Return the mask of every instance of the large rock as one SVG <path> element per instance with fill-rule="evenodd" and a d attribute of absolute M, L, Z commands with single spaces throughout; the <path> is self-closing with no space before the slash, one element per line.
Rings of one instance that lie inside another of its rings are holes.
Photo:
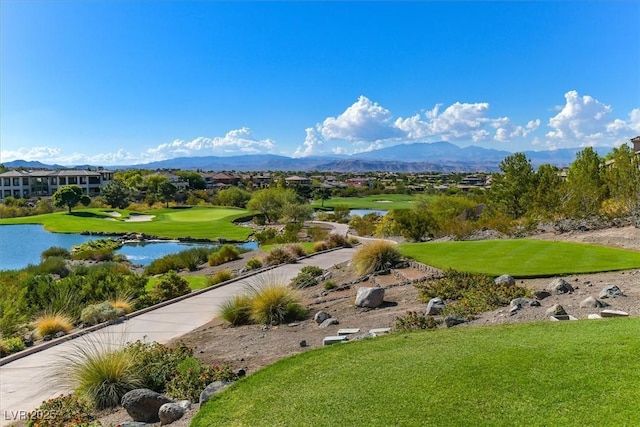
<path fill-rule="evenodd" d="M 527 306 L 531 307 L 535 307 L 540 306 L 540 302 L 534 299 L 530 298 L 526 298 L 522 297 L 524 298 L 516 298 L 512 300 L 511 299 L 510 306 L 512 307 L 516 307 L 521 308 Z"/>
<path fill-rule="evenodd" d="M 604 288 L 603 288 L 599 294 L 599 298 L 612 298 L 625 296 L 621 289 L 618 286 L 614 285 L 609 285 Z"/>
<path fill-rule="evenodd" d="M 429 300 L 426 310 L 426 315 L 437 315 L 441 313 L 441 312 L 445 307 L 445 302 L 441 299 L 436 297 Z"/>
<path fill-rule="evenodd" d="M 329 318 L 325 320 L 319 325 L 319 328 L 327 328 L 328 326 L 340 324 L 337 318 Z"/>
<path fill-rule="evenodd" d="M 332 317 L 331 316 L 329 313 L 328 313 L 324 311 L 318 311 L 314 316 L 314 321 L 319 324 L 323 323 L 326 320 Z"/>
<path fill-rule="evenodd" d="M 572 293 L 575 289 L 567 282 L 561 278 L 556 278 L 550 283 L 549 287 L 552 293 L 559 294 Z"/>
<path fill-rule="evenodd" d="M 533 297 L 538 300 L 542 300 L 552 295 L 551 294 L 549 291 L 545 290 L 534 290 L 532 293 Z"/>
<path fill-rule="evenodd" d="M 580 307 L 583 308 L 599 308 L 604 307 L 607 305 L 606 304 L 592 296 L 589 296 L 580 303 Z"/>
<path fill-rule="evenodd" d="M 560 316 L 565 315 L 567 314 L 565 310 L 561 305 L 557 304 L 555 304 L 546 310 L 546 314 L 552 316 Z"/>
<path fill-rule="evenodd" d="M 166 403 L 161 406 L 158 411 L 158 415 L 161 423 L 161 425 L 165 425 L 170 424 L 178 420 L 183 417 L 186 411 L 185 407 L 177 403 Z"/>
<path fill-rule="evenodd" d="M 514 278 L 507 274 L 505 274 L 498 277 L 493 282 L 497 285 L 501 285 L 514 286 L 516 282 Z"/>
<path fill-rule="evenodd" d="M 171 403 L 174 401 L 163 395 L 148 389 L 135 389 L 127 393 L 122 397 L 121 404 L 134 421 L 152 423 L 160 421 L 158 414 L 158 412 L 161 406 L 167 403 Z"/>
<path fill-rule="evenodd" d="M 361 287 L 357 289 L 357 294 L 355 300 L 355 305 L 359 307 L 370 308 L 374 308 L 378 307 L 382 304 L 384 300 L 384 296 L 385 292 L 383 288 L 379 287 Z"/>
<path fill-rule="evenodd" d="M 600 312 L 601 317 L 628 317 L 629 315 L 628 313 L 620 310 L 609 309 L 605 309 Z"/>
<path fill-rule="evenodd" d="M 211 383 L 201 392 L 199 400 L 200 405 L 205 403 L 216 393 L 220 391 L 226 387 L 231 384 L 231 382 L 225 381 L 216 381 Z"/>

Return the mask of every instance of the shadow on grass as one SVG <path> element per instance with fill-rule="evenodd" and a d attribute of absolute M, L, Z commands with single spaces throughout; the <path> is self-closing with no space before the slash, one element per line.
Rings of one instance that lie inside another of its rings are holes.
<path fill-rule="evenodd" d="M 72 211 L 71 213 L 67 213 L 67 215 L 78 217 L 87 218 L 95 218 L 102 219 L 109 216 L 103 214 L 99 214 L 92 212 L 76 212 Z"/>

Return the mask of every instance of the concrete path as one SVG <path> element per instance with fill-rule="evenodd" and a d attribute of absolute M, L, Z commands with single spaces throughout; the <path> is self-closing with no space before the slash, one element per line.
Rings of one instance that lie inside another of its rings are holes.
<path fill-rule="evenodd" d="M 47 379 L 58 369 L 64 369 L 64 355 L 73 353 L 77 346 L 91 342 L 104 344 L 116 348 L 137 340 L 155 341 L 164 343 L 183 335 L 207 323 L 217 314 L 220 304 L 235 294 L 243 293 L 247 286 L 263 285 L 278 279 L 286 284 L 303 266 L 314 265 L 325 269 L 350 259 L 356 249 L 346 248 L 313 256 L 302 260 L 295 264 L 284 265 L 263 273 L 217 288 L 213 289 L 129 319 L 121 324 L 113 325 L 6 364 L 0 367 L 0 426 L 9 425 L 22 413 L 36 409 L 43 401 L 69 391 Z"/>

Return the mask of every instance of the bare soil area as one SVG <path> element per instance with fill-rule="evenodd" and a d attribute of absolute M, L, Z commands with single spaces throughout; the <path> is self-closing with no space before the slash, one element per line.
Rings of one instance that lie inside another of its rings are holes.
<path fill-rule="evenodd" d="M 256 325 L 232 327 L 219 319 L 214 319 L 209 323 L 183 336 L 178 340 L 193 348 L 197 357 L 207 363 L 218 364 L 229 363 L 236 369 L 244 368 L 249 374 L 282 358 L 323 346 L 323 337 L 335 335 L 341 328 L 356 328 L 359 332 L 349 336 L 350 340 L 362 337 L 374 328 L 393 328 L 395 319 L 411 311 L 424 311 L 426 304 L 418 300 L 417 291 L 413 285 L 401 283 L 423 277 L 426 273 L 410 268 L 399 269 L 399 275 L 376 276 L 375 283 L 369 281 L 348 285 L 358 278 L 346 263 L 332 271 L 332 278 L 342 289 L 328 292 L 323 289 L 322 284 L 302 291 L 304 303 L 309 309 L 309 315 L 306 320 L 286 325 L 265 327 Z M 607 285 L 616 284 L 627 296 L 604 300 L 613 309 L 623 310 L 633 317 L 640 316 L 640 270 L 624 271 L 562 277 L 575 289 L 574 293 L 551 296 L 542 300 L 540 307 L 525 307 L 513 314 L 509 314 L 509 307 L 482 314 L 474 320 L 458 327 L 519 322 L 548 321 L 547 309 L 555 304 L 561 304 L 569 315 L 585 320 L 590 313 L 598 313 L 600 309 L 580 309 L 580 302 L 589 296 L 597 298 L 600 291 Z M 592 243 L 636 250 L 640 250 L 640 230 L 633 227 L 560 234 L 546 233 L 532 238 Z M 355 308 L 354 303 L 357 287 L 377 285 L 385 287 L 385 302 L 383 306 L 375 309 Z M 194 274 L 210 274 L 219 269 L 240 269 L 256 252 L 244 254 L 243 259 L 234 263 L 199 271 Z M 338 320 L 338 324 L 321 329 L 312 316 L 321 309 Z M 547 289 L 553 278 L 521 280 L 518 284 L 533 290 Z M 193 411 L 172 426 L 187 426 Z M 118 417 L 123 420 L 122 414 L 115 414 L 102 420 L 108 422 Z"/>

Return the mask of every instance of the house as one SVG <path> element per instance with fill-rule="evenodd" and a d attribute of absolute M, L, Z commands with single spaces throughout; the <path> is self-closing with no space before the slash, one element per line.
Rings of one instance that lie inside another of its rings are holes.
<path fill-rule="evenodd" d="M 208 189 L 232 185 L 236 185 L 240 182 L 241 178 L 235 174 L 227 173 L 206 173 L 202 175 Z"/>
<path fill-rule="evenodd" d="M 50 170 L 24 171 L 13 170 L 0 174 L 0 200 L 10 196 L 17 198 L 44 197 L 51 196 L 60 187 L 66 185 L 77 185 L 81 187 L 84 193 L 90 196 L 96 196 L 100 194 L 100 188 L 113 180 L 114 172 L 100 168 L 95 171 L 66 169 L 55 171 Z"/>
<path fill-rule="evenodd" d="M 286 182 L 288 186 L 311 186 L 312 182 L 312 180 L 311 179 L 306 177 L 302 177 L 294 175 L 289 177 L 285 178 L 285 182 Z"/>

